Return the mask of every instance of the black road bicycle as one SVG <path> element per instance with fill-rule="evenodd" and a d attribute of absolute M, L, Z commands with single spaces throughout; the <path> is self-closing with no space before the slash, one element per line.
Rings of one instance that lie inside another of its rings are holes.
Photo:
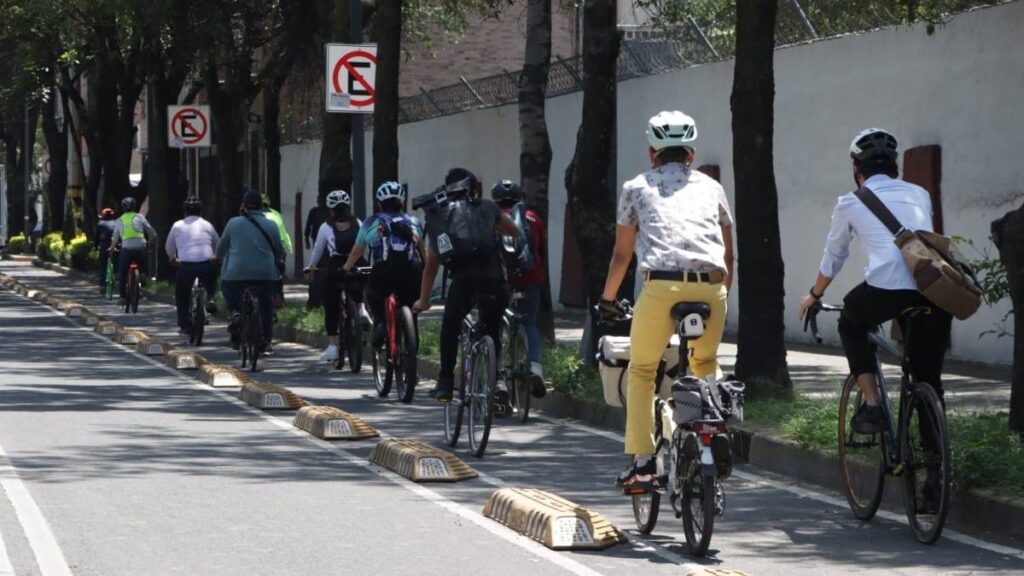
<path fill-rule="evenodd" d="M 347 356 L 350 372 L 357 375 L 361 370 L 363 359 L 363 351 L 367 343 L 366 326 L 360 313 L 361 305 L 351 298 L 348 293 L 348 289 L 343 286 L 340 291 L 339 324 L 338 329 L 339 343 L 336 369 L 342 369 Z M 371 270 L 368 266 L 353 269 L 345 280 L 351 281 L 356 278 L 368 276 Z"/>
<path fill-rule="evenodd" d="M 257 363 L 264 346 L 264 330 L 261 317 L 261 305 L 256 288 L 251 285 L 246 285 L 241 296 L 240 307 L 241 324 L 240 331 L 240 344 L 241 366 L 244 370 L 248 363 L 253 373 L 257 370 Z"/>
<path fill-rule="evenodd" d="M 878 327 L 869 333 L 869 338 L 878 350 L 900 360 L 902 372 L 898 404 L 894 407 L 890 400 L 884 375 L 876 351 L 875 368 L 880 403 L 886 424 L 880 433 L 863 434 L 853 430 L 851 420 L 862 401 L 862 393 L 853 375 L 848 377 L 842 389 L 839 411 L 838 446 L 840 472 L 844 491 L 852 511 L 859 520 L 867 521 L 873 518 L 881 503 L 886 475 L 901 478 L 905 511 L 915 537 L 922 543 L 933 544 L 941 534 L 950 507 L 950 446 L 943 402 L 930 383 L 916 381 L 912 378 L 909 355 L 913 318 L 933 312 L 928 307 L 912 307 L 901 312 L 897 321 L 903 329 L 904 343 L 903 351 L 883 337 Z M 816 341 L 822 343 L 817 324 L 817 315 L 822 311 L 841 312 L 843 307 L 823 304 L 809 310 L 805 322 L 805 330 L 809 327 Z"/>
<path fill-rule="evenodd" d="M 201 347 L 207 318 L 206 301 L 206 289 L 199 275 L 193 282 L 190 294 L 189 303 L 189 316 L 191 328 L 189 340 L 189 343 Z"/>
<path fill-rule="evenodd" d="M 525 329 L 522 325 L 521 321 L 524 315 L 517 311 L 517 303 L 523 300 L 526 296 L 521 292 L 513 292 L 510 304 L 505 310 L 503 315 L 501 336 L 502 340 L 503 370 L 505 381 L 509 389 L 511 409 L 514 416 L 524 423 L 528 420 L 530 408 L 531 394 L 529 380 L 530 374 L 530 361 L 528 357 L 528 342 Z"/>
<path fill-rule="evenodd" d="M 450 401 L 444 404 L 444 427 L 445 439 L 449 446 L 456 446 L 461 431 L 464 414 L 468 419 L 469 445 L 472 453 L 477 457 L 483 457 L 486 448 L 495 414 L 495 395 L 498 375 L 495 343 L 490 336 L 484 333 L 484 324 L 475 321 L 471 312 L 463 320 L 459 336 L 460 358 L 457 392 Z"/>

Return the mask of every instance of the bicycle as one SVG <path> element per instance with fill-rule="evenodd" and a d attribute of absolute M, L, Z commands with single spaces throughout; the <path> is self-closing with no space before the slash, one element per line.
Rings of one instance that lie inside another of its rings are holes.
<path fill-rule="evenodd" d="M 725 493 L 722 483 L 731 473 L 731 455 L 729 451 L 727 419 L 742 420 L 744 384 L 728 377 L 716 383 L 716 392 L 708 382 L 686 374 L 689 352 L 689 342 L 703 336 L 706 321 L 711 315 L 710 305 L 698 302 L 678 302 L 671 311 L 679 340 L 677 369 L 682 373 L 671 385 L 672 397 L 667 400 L 660 397 L 661 382 L 666 373 L 666 362 L 662 360 L 656 375 L 655 412 L 655 459 L 658 471 L 658 490 L 626 490 L 631 497 L 634 517 L 638 530 L 644 534 L 652 533 L 658 519 L 663 491 L 667 494 L 676 518 L 681 518 L 688 547 L 693 555 L 704 556 L 709 547 L 716 518 L 725 514 Z M 626 319 L 632 316 L 627 304 Z"/>
<path fill-rule="evenodd" d="M 138 312 L 139 299 L 140 299 L 142 290 L 141 279 L 138 262 L 132 261 L 129 265 L 125 288 L 125 313 L 130 313 L 134 314 Z"/>
<path fill-rule="evenodd" d="M 191 327 L 189 339 L 189 343 L 198 347 L 202 345 L 202 341 L 207 320 L 206 301 L 206 290 L 200 277 L 198 276 L 194 279 L 190 294 L 189 305 L 189 315 Z"/>
<path fill-rule="evenodd" d="M 414 316 L 409 306 L 399 305 L 397 297 L 393 292 L 385 300 L 385 338 L 384 347 L 373 346 L 371 359 L 375 385 L 379 397 L 387 397 L 391 389 L 395 383 L 397 397 L 404 403 L 412 403 L 418 379 L 417 372 L 418 338 Z"/>
<path fill-rule="evenodd" d="M 116 252 L 111 250 L 108 254 L 104 281 L 104 295 L 107 300 L 111 300 L 116 286 L 115 267 L 113 262 Z"/>
<path fill-rule="evenodd" d="M 366 342 L 364 319 L 360 313 L 361 305 L 350 299 L 347 288 L 343 287 L 340 291 L 340 308 L 338 332 L 339 340 L 339 351 L 335 369 L 342 370 L 344 363 L 346 353 L 351 373 L 357 374 L 361 371 L 363 352 Z M 366 267 L 354 268 L 349 277 L 368 276 L 371 269 Z"/>
<path fill-rule="evenodd" d="M 264 333 L 261 316 L 261 303 L 255 288 L 248 284 L 244 289 L 240 300 L 241 334 L 240 352 L 242 369 L 246 368 L 248 362 L 252 371 L 256 373 L 258 358 L 263 349 L 264 341 Z"/>
<path fill-rule="evenodd" d="M 878 327 L 869 332 L 869 339 L 876 347 L 875 368 L 879 397 L 885 423 L 881 433 L 860 433 L 853 430 L 851 418 L 862 401 L 862 394 L 852 374 L 846 379 L 840 396 L 838 438 L 840 473 L 846 498 L 855 516 L 862 521 L 869 521 L 874 517 L 881 503 L 886 475 L 901 477 L 904 505 L 908 520 L 916 539 L 925 544 L 933 544 L 941 534 L 950 507 L 950 445 L 943 403 L 933 387 L 928 382 L 916 382 L 911 375 L 910 359 L 907 353 L 912 336 L 911 320 L 919 315 L 932 313 L 929 307 L 913 307 L 902 311 L 896 322 L 903 328 L 904 345 L 902 350 L 882 336 Z M 901 374 L 897 421 L 893 423 L 893 411 L 880 362 L 878 349 L 901 361 Z M 817 324 L 817 316 L 821 311 L 842 312 L 842 306 L 821 304 L 810 309 L 805 320 L 805 332 L 809 327 L 816 342 L 822 343 Z M 926 491 L 931 493 L 931 498 L 924 498 Z"/>
<path fill-rule="evenodd" d="M 525 330 L 521 323 L 524 315 L 516 310 L 516 303 L 526 298 L 522 292 L 513 292 L 509 307 L 505 309 L 502 321 L 502 329 L 503 371 L 510 395 L 510 404 L 512 412 L 523 423 L 527 422 L 529 415 L 531 396 L 530 385 L 528 381 L 530 374 L 530 361 L 528 357 L 528 342 Z"/>
<path fill-rule="evenodd" d="M 452 400 L 444 404 L 445 438 L 449 446 L 455 446 L 460 435 L 464 413 L 467 412 L 470 450 L 477 458 L 482 458 L 488 442 L 496 407 L 495 396 L 498 375 L 495 343 L 491 337 L 484 333 L 484 325 L 474 320 L 471 313 L 463 319 L 459 336 L 460 355 L 458 395 L 453 395 Z"/>

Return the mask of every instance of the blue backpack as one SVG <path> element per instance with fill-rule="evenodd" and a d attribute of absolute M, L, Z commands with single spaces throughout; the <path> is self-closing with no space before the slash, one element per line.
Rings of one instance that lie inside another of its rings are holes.
<path fill-rule="evenodd" d="M 409 262 L 415 260 L 413 255 L 416 245 L 416 240 L 411 217 L 407 214 L 402 214 L 394 217 L 382 212 L 378 214 L 376 223 L 380 242 L 379 255 L 381 262 Z"/>

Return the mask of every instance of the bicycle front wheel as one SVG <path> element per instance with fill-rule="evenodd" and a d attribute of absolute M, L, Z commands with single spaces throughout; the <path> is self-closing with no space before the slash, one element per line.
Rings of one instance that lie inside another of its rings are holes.
<path fill-rule="evenodd" d="M 385 376 L 388 369 L 387 350 L 376 347 L 372 347 L 371 354 L 371 365 L 375 386 L 379 397 L 387 397 L 391 388 L 391 380 Z"/>
<path fill-rule="evenodd" d="M 932 386 L 926 383 L 918 383 L 902 422 L 901 437 L 901 461 L 903 465 L 903 497 L 909 523 L 917 539 L 924 544 L 933 544 L 941 535 L 950 504 L 950 456 L 949 439 L 943 404 Z"/>
<path fill-rule="evenodd" d="M 397 334 L 399 338 L 399 355 L 395 377 L 398 395 L 403 403 L 411 403 L 413 399 L 417 380 L 417 355 L 418 345 L 413 316 L 410 307 L 403 306 L 398 309 L 397 319 L 399 323 Z"/>
<path fill-rule="evenodd" d="M 458 380 L 456 389 L 449 402 L 444 403 L 444 426 L 445 440 L 448 445 L 454 447 L 457 443 L 462 427 L 464 411 L 466 406 L 465 401 L 467 397 L 467 381 L 471 379 L 471 365 L 467 366 L 467 355 L 464 350 L 460 350 L 460 364 L 458 372 Z"/>
<path fill-rule="evenodd" d="M 706 554 L 710 544 L 716 512 L 716 501 L 720 488 L 715 477 L 697 473 L 690 481 L 684 484 L 682 498 L 682 517 L 686 539 L 691 552 L 695 555 L 702 556 Z"/>
<path fill-rule="evenodd" d="M 505 367 L 512 400 L 512 408 L 517 418 L 523 423 L 527 422 L 529 416 L 531 397 L 531 392 L 527 377 L 530 373 L 530 366 L 527 356 L 528 345 L 524 328 L 516 322 L 507 325 L 506 346 L 503 350 L 506 358 Z"/>
<path fill-rule="evenodd" d="M 346 321 L 349 327 L 345 334 L 350 373 L 357 374 L 361 371 L 363 358 L 363 326 L 358 315 L 358 305 L 351 300 L 347 302 L 348 310 L 348 317 Z M 341 353 L 339 350 L 339 357 Z"/>
<path fill-rule="evenodd" d="M 838 443 L 839 469 L 844 491 L 852 512 L 860 520 L 867 521 L 873 518 L 879 507 L 883 496 L 886 467 L 885 444 L 881 434 L 865 434 L 854 432 L 851 419 L 862 402 L 862 394 L 855 378 L 851 375 L 847 378 L 842 391 L 839 408 Z"/>
<path fill-rule="evenodd" d="M 485 452 L 492 425 L 495 407 L 495 392 L 497 376 L 496 355 L 494 343 L 490 336 L 485 335 L 479 341 L 473 357 L 472 377 L 469 383 L 467 392 L 469 439 L 470 449 L 476 457 L 481 458 Z"/>

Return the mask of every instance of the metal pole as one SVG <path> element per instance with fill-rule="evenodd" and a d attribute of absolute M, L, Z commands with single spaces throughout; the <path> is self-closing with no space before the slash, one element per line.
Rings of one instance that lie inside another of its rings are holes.
<path fill-rule="evenodd" d="M 30 182 L 31 170 L 30 163 L 31 159 L 30 144 L 29 99 L 26 94 L 24 105 L 24 135 L 23 152 L 22 150 L 24 165 L 24 233 L 26 240 L 24 247 L 24 254 L 30 253 L 30 243 L 28 240 L 32 231 L 30 229 Z"/>
<path fill-rule="evenodd" d="M 813 26 L 806 15 L 805 11 L 802 8 L 798 0 L 790 0 L 797 13 L 798 17 L 806 33 L 810 35 L 813 39 L 817 39 L 818 35 Z"/>
<path fill-rule="evenodd" d="M 713 56 L 715 60 L 719 60 L 722 58 L 696 21 L 691 15 L 687 15 L 687 19 L 695 33 L 696 33 L 704 45 Z"/>
<path fill-rule="evenodd" d="M 477 91 L 473 87 L 468 80 L 464 76 L 460 75 L 459 78 L 461 82 L 471 93 L 475 98 L 482 106 L 487 104 Z"/>
<path fill-rule="evenodd" d="M 353 179 L 352 189 L 353 205 L 353 213 L 360 218 L 365 218 L 367 214 L 366 189 L 366 174 L 365 163 L 366 159 L 365 146 L 364 117 L 357 113 L 352 115 L 352 145 Z M 349 6 L 350 10 L 350 30 L 351 42 L 357 44 L 362 42 L 362 5 L 360 0 L 350 0 Z"/>

